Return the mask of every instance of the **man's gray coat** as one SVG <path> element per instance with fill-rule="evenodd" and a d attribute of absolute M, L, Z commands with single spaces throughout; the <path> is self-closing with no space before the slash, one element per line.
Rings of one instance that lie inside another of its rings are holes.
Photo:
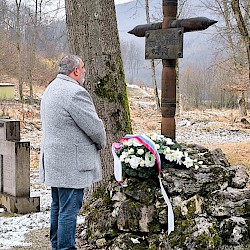
<path fill-rule="evenodd" d="M 76 189 L 88 187 L 94 182 L 101 180 L 102 173 L 99 152 L 106 144 L 106 136 L 103 123 L 97 114 L 91 97 L 88 92 L 73 79 L 63 74 L 58 74 L 55 80 L 52 81 L 43 94 L 41 101 L 41 108 L 42 136 L 39 171 L 41 181 L 47 185 L 55 187 L 76 188 Z"/>

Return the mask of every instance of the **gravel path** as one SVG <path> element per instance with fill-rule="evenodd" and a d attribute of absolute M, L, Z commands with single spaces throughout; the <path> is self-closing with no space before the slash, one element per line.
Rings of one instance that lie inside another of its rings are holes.
<path fill-rule="evenodd" d="M 181 122 L 179 124 L 177 123 L 176 139 L 178 142 L 189 143 L 191 144 L 194 143 L 203 145 L 204 144 L 206 145 L 212 143 L 216 143 L 220 144 L 240 142 L 245 142 L 250 141 L 250 129 L 240 129 L 232 127 L 226 129 L 224 123 L 214 122 L 207 122 L 205 125 L 201 122 L 191 125 L 180 126 Z"/>

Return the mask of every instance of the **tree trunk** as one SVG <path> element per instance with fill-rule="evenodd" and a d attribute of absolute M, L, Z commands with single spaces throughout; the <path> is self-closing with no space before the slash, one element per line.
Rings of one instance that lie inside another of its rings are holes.
<path fill-rule="evenodd" d="M 107 136 L 107 147 L 101 153 L 103 172 L 103 181 L 108 180 L 113 173 L 113 158 L 111 152 L 111 146 L 113 142 L 117 142 L 126 134 L 132 132 L 130 120 L 129 106 L 128 102 L 125 78 L 121 56 L 116 17 L 114 2 L 113 0 L 69 0 L 65 1 L 66 7 L 66 19 L 68 31 L 69 46 L 71 53 L 79 55 L 84 60 L 86 67 L 86 79 L 84 86 L 92 96 L 99 116 L 103 121 L 105 125 Z"/>
<path fill-rule="evenodd" d="M 239 0 L 232 0 L 231 3 L 232 8 L 237 24 L 237 26 L 239 30 L 246 49 L 248 62 L 249 70 L 249 80 L 250 78 L 250 36 L 247 24 L 244 20 L 240 7 L 240 5 Z"/>
<path fill-rule="evenodd" d="M 245 95 L 244 91 L 240 91 L 240 94 L 238 100 L 239 108 L 241 117 L 242 116 L 247 116 L 247 104 Z"/>
<path fill-rule="evenodd" d="M 16 46 L 18 55 L 18 74 L 19 92 L 19 97 L 21 101 L 23 107 L 24 100 L 23 93 L 23 86 L 22 69 L 22 65 L 21 48 L 21 35 L 20 20 L 21 2 L 21 0 L 16 0 L 16 26 L 15 30 L 16 36 Z"/>
<path fill-rule="evenodd" d="M 31 103 L 33 103 L 34 99 L 33 86 L 33 71 L 35 67 L 36 57 L 36 50 L 37 40 L 38 16 L 38 0 L 35 0 L 35 10 L 34 17 L 32 21 L 33 27 L 32 26 L 33 31 L 31 35 L 30 42 L 30 48 L 31 52 L 30 57 L 28 71 L 29 93 L 30 93 L 29 95 Z"/>
<path fill-rule="evenodd" d="M 157 84 L 156 77 L 155 66 L 153 58 L 151 61 L 151 72 L 153 85 L 155 97 L 156 107 L 160 112 L 160 99 L 159 97 Z"/>
<path fill-rule="evenodd" d="M 250 84 L 250 36 L 247 24 L 244 20 L 240 7 L 240 5 L 239 0 L 231 0 L 231 4 L 232 8 L 237 24 L 238 28 L 240 32 L 241 37 L 244 43 L 246 49 L 248 64 L 248 87 Z M 247 109 L 246 100 L 245 99 L 241 101 L 246 105 L 242 106 L 241 106 L 243 114 L 247 115 Z M 246 98 L 245 97 L 243 94 L 242 97 Z"/>
<path fill-rule="evenodd" d="M 160 109 L 160 101 L 158 93 L 157 83 L 156 79 L 155 68 L 154 60 L 152 58 L 151 60 L 151 73 L 153 86 L 155 95 L 156 107 L 158 109 Z M 147 0 L 145 0 L 146 12 L 146 20 L 148 24 L 150 23 L 149 6 L 149 1 Z"/>

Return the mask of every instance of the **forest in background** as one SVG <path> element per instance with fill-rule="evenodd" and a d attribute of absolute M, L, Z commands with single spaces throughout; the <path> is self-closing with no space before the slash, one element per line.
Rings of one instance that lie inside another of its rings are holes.
<path fill-rule="evenodd" d="M 243 103 L 242 110 L 242 115 L 246 115 L 246 111 L 249 92 L 249 51 L 250 37 L 249 33 L 250 23 L 250 3 L 246 0 L 239 1 L 240 12 L 246 29 L 241 31 L 232 3 L 237 1 L 222 0 L 203 1 L 196 1 L 200 9 L 204 8 L 210 11 L 212 16 L 219 21 L 214 28 L 213 37 L 216 42 L 216 48 L 213 52 L 212 60 L 199 63 L 190 62 L 180 66 L 179 75 L 180 102 L 184 109 L 197 108 L 236 108 Z M 63 1 L 41 0 L 34 0 L 30 1 L 20 0 L 11 1 L 5 0 L 0 0 L 0 72 L 1 82 L 18 81 L 20 101 L 23 101 L 22 84 L 29 85 L 29 94 L 31 101 L 34 97 L 33 84 L 46 86 L 52 80 L 56 73 L 58 60 L 68 51 L 66 23 L 62 13 L 63 7 Z M 150 70 L 144 59 L 144 48 L 135 43 L 131 36 L 131 41 L 120 39 L 124 70 L 127 82 L 140 85 L 152 86 Z M 136 1 L 118 6 L 123 8 L 128 18 L 134 13 L 145 7 L 145 1 Z M 148 1 L 149 5 L 151 20 L 153 22 L 161 19 L 161 11 L 155 1 Z M 179 1 L 181 11 L 180 18 L 184 18 L 188 16 L 191 1 Z M 140 74 L 142 66 L 150 73 L 145 76 Z M 157 73 L 159 80 L 161 71 L 161 61 L 155 63 L 159 64 Z M 199 52 L 199 48 L 192 48 L 193 53 Z M 119 12 L 117 7 L 117 18 L 119 21 Z M 125 11 L 126 5 L 130 8 Z M 208 49 L 207 54 L 212 52 Z M 160 83 L 158 79 L 158 87 Z"/>

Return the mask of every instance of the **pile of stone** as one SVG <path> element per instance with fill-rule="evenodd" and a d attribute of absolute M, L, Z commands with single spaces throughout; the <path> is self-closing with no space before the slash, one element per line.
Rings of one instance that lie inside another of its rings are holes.
<path fill-rule="evenodd" d="M 150 249 L 169 250 L 199 250 L 203 249 L 226 250 L 245 250 L 250 249 L 250 190 L 247 186 L 248 176 L 244 166 L 231 166 L 220 149 L 212 151 L 196 145 L 183 145 L 184 149 L 198 159 L 203 161 L 203 166 L 196 170 L 192 168 L 188 169 L 175 166 L 167 168 L 162 171 L 162 180 L 173 207 L 175 218 L 175 230 L 168 235 L 168 209 L 161 193 L 157 177 L 144 180 L 130 177 L 126 179 L 128 187 L 121 187 L 113 180 L 98 190 L 91 201 L 85 205 L 86 222 L 77 229 L 78 239 L 78 245 L 83 249 L 96 249 L 125 250 L 129 249 L 140 250 Z"/>

